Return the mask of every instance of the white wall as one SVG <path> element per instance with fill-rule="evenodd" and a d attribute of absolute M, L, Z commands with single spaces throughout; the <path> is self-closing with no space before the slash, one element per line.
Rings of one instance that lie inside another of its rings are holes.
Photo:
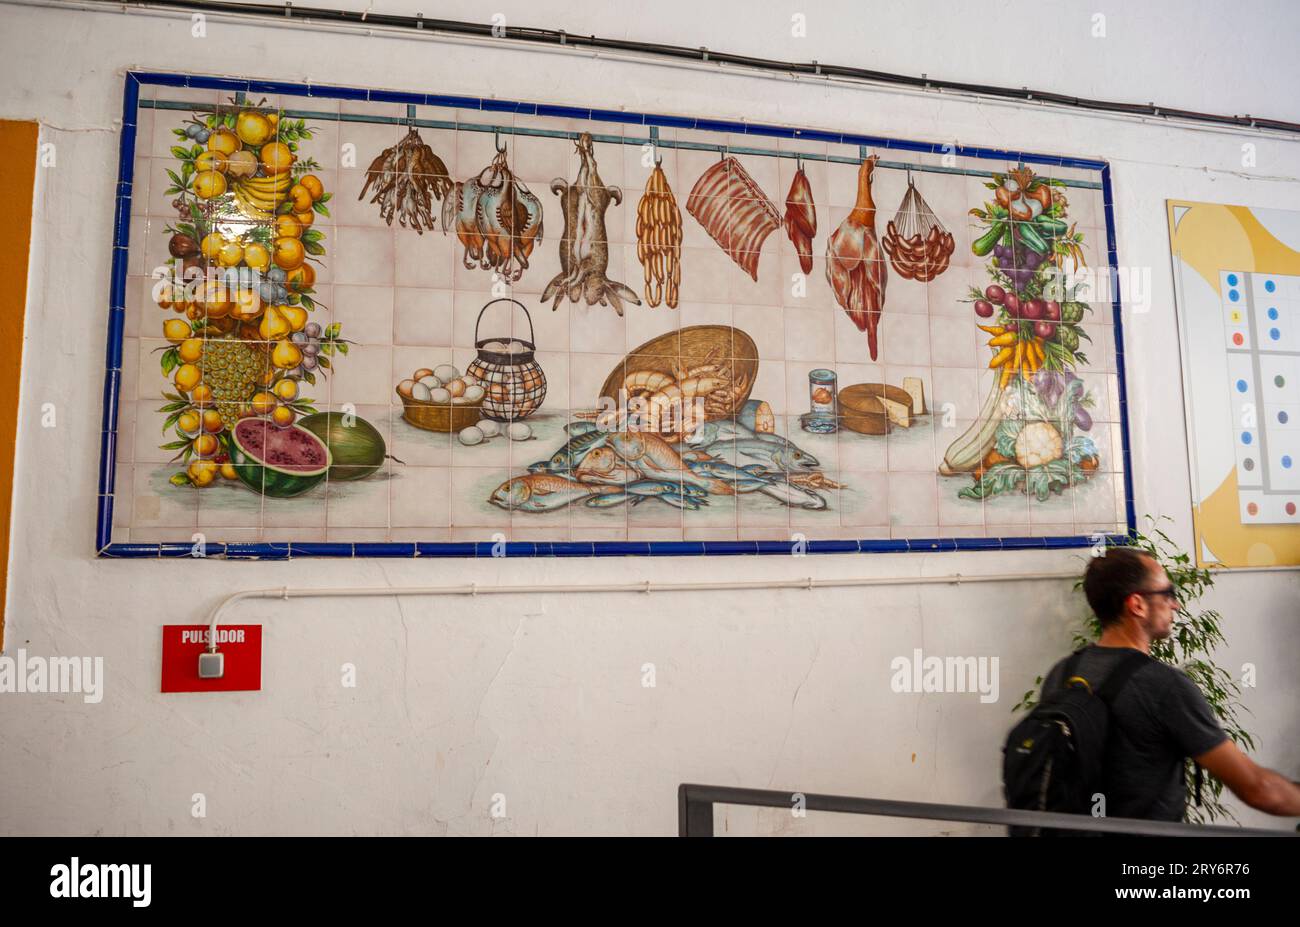
<path fill-rule="evenodd" d="M 93 707 L 74 696 L 0 695 L 0 833 L 279 833 L 673 833 L 677 783 L 692 781 L 986 805 L 999 803 L 998 751 L 1016 696 L 1065 649 L 1081 604 L 1065 582 L 820 591 L 461 599 L 264 602 L 239 606 L 230 619 L 266 625 L 263 693 L 201 696 L 158 694 L 160 624 L 200 621 L 220 598 L 238 589 L 284 585 L 507 583 L 1033 572 L 1077 564 L 1073 552 L 783 558 L 278 563 L 97 561 L 92 555 L 105 319 L 122 70 L 132 67 L 446 92 L 688 113 L 1104 157 L 1113 162 L 1121 264 L 1151 268 L 1151 310 L 1126 316 L 1137 511 L 1171 515 L 1175 538 L 1190 540 L 1189 485 L 1163 200 L 1170 196 L 1300 210 L 1300 142 L 922 95 L 821 86 L 530 51 L 209 23 L 206 40 L 191 39 L 188 20 L 0 6 L 0 118 L 38 119 L 59 160 L 39 176 L 30 282 L 6 651 L 104 657 L 106 698 Z M 530 1 L 512 22 L 1020 85 L 1297 120 L 1295 55 L 1269 56 L 1300 24 L 1293 6 L 1248 3 L 1249 16 L 1163 1 L 1142 14 L 1114 11 L 1104 41 L 1089 37 L 1089 18 L 1066 3 L 996 3 L 962 15 L 901 3 L 810 8 L 810 38 L 791 44 L 788 9 L 662 1 L 642 10 Z M 1257 663 L 1260 685 L 1245 695 L 1262 762 L 1300 774 L 1298 572 L 1226 574 L 1210 602 L 1226 613 L 1227 666 Z M 921 646 L 927 653 L 1000 657 L 1001 701 L 983 707 L 973 695 L 897 695 L 889 692 L 889 659 Z M 730 832 L 865 830 L 864 821 L 732 812 L 718 823 Z M 988 56 L 994 23 L 1047 22 L 1032 68 Z M 59 427 L 39 428 L 41 403 L 57 403 Z M 361 685 L 341 688 L 339 666 L 356 663 Z M 208 818 L 189 816 L 193 793 L 207 794 Z M 1256 167 L 1241 168 L 1241 143 L 1258 144 Z M 657 664 L 657 688 L 641 687 L 643 663 Z M 507 818 L 488 815 L 494 793 L 506 795 Z M 476 4 L 458 3 L 443 15 L 471 17 Z"/>

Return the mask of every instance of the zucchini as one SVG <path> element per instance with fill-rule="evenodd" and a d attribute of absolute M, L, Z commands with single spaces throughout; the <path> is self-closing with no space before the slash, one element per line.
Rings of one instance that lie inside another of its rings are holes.
<path fill-rule="evenodd" d="M 994 223 L 985 233 L 972 244 L 972 250 L 975 255 L 983 257 L 990 253 L 1004 233 L 1005 224 L 999 221 Z"/>
<path fill-rule="evenodd" d="M 1037 253 L 1044 254 L 1049 250 L 1049 247 L 1036 230 L 1032 223 L 1019 223 L 1018 228 L 1019 236 L 1022 242 Z"/>
<path fill-rule="evenodd" d="M 1068 224 L 1062 220 L 1051 217 L 1044 213 L 1038 216 L 1035 221 L 1038 226 L 1052 237 L 1060 237 L 1068 230 Z"/>

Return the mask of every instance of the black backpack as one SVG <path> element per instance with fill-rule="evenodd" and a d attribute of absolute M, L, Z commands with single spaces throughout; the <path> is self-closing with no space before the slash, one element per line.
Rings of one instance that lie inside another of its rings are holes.
<path fill-rule="evenodd" d="M 1101 791 L 1104 760 L 1108 741 L 1111 703 L 1134 673 L 1151 660 L 1146 654 L 1134 653 L 1115 666 L 1096 693 L 1086 679 L 1075 674 L 1084 649 L 1074 652 L 1064 667 L 1063 684 L 1056 691 L 1046 694 L 1041 702 L 1010 731 L 1003 752 L 1003 784 L 1007 808 L 1081 814 L 1089 814 L 1094 794 Z M 1040 828 L 1009 827 L 1010 836 L 1030 836 L 1049 835 Z"/>

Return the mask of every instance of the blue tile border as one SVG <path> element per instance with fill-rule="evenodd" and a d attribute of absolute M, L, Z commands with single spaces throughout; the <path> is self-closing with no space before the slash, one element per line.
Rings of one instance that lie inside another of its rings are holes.
<path fill-rule="evenodd" d="M 1107 240 L 1107 257 L 1114 285 L 1112 312 L 1116 347 L 1127 534 L 1105 535 L 1106 544 L 1125 544 L 1136 530 L 1125 362 L 1110 163 L 1102 160 L 888 138 L 764 124 L 449 95 L 142 71 L 125 73 L 109 292 L 95 549 L 100 557 L 120 559 L 193 557 L 192 543 L 112 543 L 117 413 L 119 400 L 132 191 L 140 85 L 148 85 L 379 102 L 613 122 L 650 127 L 670 127 L 733 134 L 797 139 L 931 154 L 948 151 L 959 157 L 1029 163 L 1100 172 Z M 548 542 L 341 542 L 207 543 L 205 559 L 286 560 L 296 557 L 436 558 L 796 555 L 794 541 Z M 890 553 L 1083 548 L 1095 542 L 1088 536 L 1045 537 L 808 540 L 799 547 L 806 553 Z"/>

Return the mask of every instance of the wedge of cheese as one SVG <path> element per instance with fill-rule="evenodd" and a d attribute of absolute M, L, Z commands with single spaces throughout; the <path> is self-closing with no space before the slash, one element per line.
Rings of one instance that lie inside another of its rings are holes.
<path fill-rule="evenodd" d="M 884 408 L 888 418 L 892 423 L 904 428 L 911 427 L 911 414 L 907 404 L 879 396 L 878 400 Z"/>
<path fill-rule="evenodd" d="M 904 377 L 902 381 L 902 389 L 912 397 L 912 413 L 918 415 L 925 415 L 928 411 L 925 402 L 923 380 L 918 377 Z"/>

